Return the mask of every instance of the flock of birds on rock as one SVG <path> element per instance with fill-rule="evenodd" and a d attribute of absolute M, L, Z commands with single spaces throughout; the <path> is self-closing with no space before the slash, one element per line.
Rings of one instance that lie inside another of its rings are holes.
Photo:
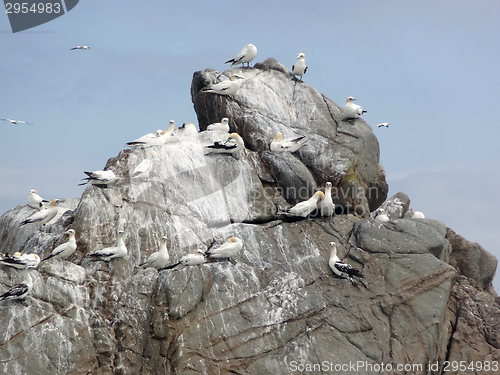
<path fill-rule="evenodd" d="M 207 259 L 228 258 L 235 256 L 243 247 L 242 240 L 234 236 L 214 249 L 210 248 L 205 252 L 199 249 L 180 258 L 178 262 L 169 265 L 169 256 L 167 248 L 167 237 L 162 237 L 158 251 L 150 255 L 139 267 L 153 267 L 159 270 L 166 269 L 178 269 L 205 263 Z M 22 254 L 17 252 L 12 255 L 1 255 L 0 265 L 12 267 L 24 273 L 24 281 L 0 295 L 0 301 L 6 299 L 24 299 L 32 287 L 32 280 L 27 270 L 37 267 L 42 259 L 36 254 Z M 169 129 L 147 134 L 126 144 L 130 147 L 149 148 L 187 140 L 198 133 L 194 123 L 187 123 L 175 130 L 175 120 L 169 122 Z M 309 199 L 300 203 L 280 213 L 290 216 L 307 218 L 317 208 L 323 218 L 334 215 L 335 207 L 331 195 L 332 182 L 326 182 L 325 192 L 318 191 Z M 37 211 L 21 222 L 20 227 L 30 224 L 45 225 L 57 215 L 57 199 L 51 200 L 49 208 L 44 206 L 48 201 L 40 197 L 36 190 L 31 190 L 28 199 L 28 205 Z M 217 141 L 207 146 L 205 154 L 228 154 L 236 157 L 245 148 L 243 139 L 236 133 L 231 133 L 226 141 Z M 354 277 L 364 277 L 358 270 L 338 258 L 336 243 L 330 242 L 331 250 L 329 266 L 337 276 L 347 279 L 356 284 Z M 117 231 L 116 245 L 87 255 L 94 259 L 109 262 L 114 259 L 126 257 L 128 253 L 123 237 L 125 231 Z M 229 79 L 204 88 L 201 92 L 232 96 L 238 91 L 245 78 L 233 73 Z M 270 150 L 274 152 L 295 152 L 307 142 L 306 136 L 300 136 L 289 140 L 283 139 L 282 132 L 277 132 L 270 144 Z M 54 258 L 67 259 L 75 252 L 77 247 L 75 229 L 70 229 L 62 234 L 68 236 L 68 240 L 53 249 L 44 261 Z M 117 182 L 117 176 L 110 170 L 99 170 L 91 172 L 83 172 L 87 175 L 79 185 L 87 184 L 105 187 Z M 225 62 L 233 66 L 239 64 L 249 67 L 250 62 L 257 56 L 257 48 L 249 43 L 232 59 Z M 157 156 L 156 151 L 149 150 L 145 159 L 138 164 L 129 176 L 133 179 L 147 178 L 152 165 L 152 159 Z M 353 103 L 356 98 L 349 96 L 344 107 L 344 119 L 355 119 L 367 112 L 362 107 Z M 304 53 L 298 53 L 297 61 L 292 67 L 292 73 L 302 80 L 307 70 Z M 209 125 L 206 130 L 228 134 L 230 130 L 229 119 L 224 117 L 221 122 Z M 378 222 L 383 223 L 390 220 L 383 208 L 379 208 L 372 217 Z M 89 50 L 90 46 L 76 46 L 70 50 Z M 28 122 L 8 119 L 0 119 L 15 124 Z M 425 218 L 421 212 L 415 212 L 413 218 Z M 389 123 L 380 123 L 378 127 L 388 127 Z"/>

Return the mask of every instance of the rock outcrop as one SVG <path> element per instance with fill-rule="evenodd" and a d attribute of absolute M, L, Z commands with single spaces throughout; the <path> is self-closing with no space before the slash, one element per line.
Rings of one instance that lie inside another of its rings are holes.
<path fill-rule="evenodd" d="M 221 133 L 203 131 L 186 142 L 154 147 L 158 154 L 148 179 L 130 180 L 129 172 L 145 157 L 144 149 L 126 150 L 109 160 L 105 168 L 113 170 L 119 181 L 109 188 L 87 187 L 80 200 L 60 203 L 61 214 L 44 228 L 17 226 L 33 209 L 18 205 L 0 218 L 0 251 L 11 254 L 19 250 L 47 256 L 68 228 L 76 229 L 78 250 L 67 260 L 50 259 L 31 271 L 35 286 L 25 301 L 0 301 L 0 324 L 4 329 L 0 344 L 0 374 L 274 374 L 340 372 L 338 366 L 356 366 L 353 374 L 369 374 L 379 366 L 414 366 L 398 373 L 439 374 L 446 361 L 500 361 L 500 302 L 491 285 L 497 260 L 478 245 L 469 243 L 436 219 L 405 219 L 411 200 L 400 192 L 384 204 L 392 220 L 382 225 L 370 218 L 370 213 L 386 201 L 388 188 L 380 161 L 378 141 L 363 119 L 343 121 L 341 108 L 305 83 L 294 80 L 286 68 L 271 58 L 253 68 L 230 69 L 247 78 L 233 99 L 200 91 L 221 74 L 212 70 L 194 73 L 191 91 L 201 130 L 227 116 L 233 129 L 243 137 L 247 148 L 240 157 L 204 155 L 204 146 L 225 138 Z M 172 263 L 197 248 L 205 250 L 235 235 L 245 242 L 238 256 L 178 270 L 137 268 L 156 249 L 165 234 Z M 327 181 L 334 183 L 335 217 L 294 220 L 279 215 L 276 206 L 283 208 L 308 198 Z M 357 286 L 334 276 L 328 265 L 330 241 L 336 241 L 340 257 L 364 273 Z M 86 255 L 114 244 L 117 230 L 124 230 L 129 256 L 109 262 L 91 262 Z M 305 134 L 309 141 L 295 153 L 272 154 L 268 145 L 278 130 L 288 137 Z M 18 271 L 1 266 L 0 292 L 21 281 Z"/>

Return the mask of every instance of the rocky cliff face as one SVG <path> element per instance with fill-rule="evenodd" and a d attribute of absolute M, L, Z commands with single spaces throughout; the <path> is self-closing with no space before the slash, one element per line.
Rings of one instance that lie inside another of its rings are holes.
<path fill-rule="evenodd" d="M 204 146 L 224 138 L 220 133 L 202 132 L 183 143 L 174 143 L 155 148 L 158 154 L 148 180 L 131 181 L 129 173 L 145 156 L 144 150 L 123 151 L 105 165 L 119 177 L 119 182 L 110 188 L 88 187 L 78 202 L 70 200 L 60 203 L 60 215 L 43 228 L 17 226 L 33 209 L 18 205 L 0 218 L 0 252 L 25 251 L 47 256 L 68 228 L 76 229 L 78 249 L 67 261 L 52 259 L 31 271 L 35 287 L 25 301 L 0 301 L 0 323 L 4 328 L 0 344 L 0 372 L 16 374 L 274 374 L 338 372 L 339 366 L 356 364 L 354 374 L 374 373 L 379 366 L 415 365 L 405 373 L 441 374 L 445 361 L 500 361 L 500 302 L 491 285 L 497 260 L 477 244 L 470 243 L 436 220 L 404 218 L 411 202 L 402 192 L 386 201 L 388 189 L 379 159 L 378 141 L 364 120 L 343 121 L 341 108 L 306 84 L 294 81 L 289 71 L 271 58 L 253 68 L 231 69 L 247 78 L 234 98 L 199 92 L 209 82 L 215 82 L 220 73 L 210 70 L 194 73 L 191 91 L 201 130 L 227 116 L 233 129 L 244 138 L 247 150 L 237 159 L 230 156 L 204 156 Z M 197 248 L 204 250 L 234 235 L 244 240 L 243 250 L 235 257 L 177 270 L 144 269 L 136 267 L 157 249 L 163 235 L 169 238 L 167 244 L 172 262 Z M 331 180 L 337 209 L 335 217 L 293 221 L 277 214 L 277 209 L 306 199 Z M 334 276 L 328 266 L 330 240 L 338 242 L 340 258 L 361 270 L 365 276 L 357 286 Z M 116 231 L 123 229 L 129 256 L 109 262 L 90 262 L 85 255 L 114 244 Z M 270 153 L 269 142 L 278 130 L 286 136 L 307 135 L 308 143 L 292 155 Z M 0 267 L 1 292 L 21 280 L 16 270 Z M 369 218 L 369 213 L 384 203 L 392 221 L 381 224 Z"/>

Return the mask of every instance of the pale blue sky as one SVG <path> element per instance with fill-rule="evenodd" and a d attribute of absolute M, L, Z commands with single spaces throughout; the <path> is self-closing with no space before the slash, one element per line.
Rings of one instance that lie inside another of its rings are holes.
<path fill-rule="evenodd" d="M 166 128 L 170 118 L 178 123 L 197 122 L 190 98 L 190 85 L 193 72 L 207 68 L 225 71 L 224 61 L 233 57 L 245 44 L 254 43 L 258 49 L 257 62 L 272 56 L 290 68 L 299 52 L 305 53 L 309 69 L 303 80 L 343 107 L 346 96 L 354 96 L 368 112 L 364 118 L 378 137 L 391 195 L 401 190 L 410 196 L 413 208 L 424 212 L 428 218 L 438 219 L 469 240 L 478 242 L 499 258 L 500 154 L 498 145 L 500 110 L 496 104 L 500 97 L 500 31 L 498 24 L 500 0 L 396 1 L 192 1 L 184 2 L 107 0 L 103 1 L 82 1 L 69 13 L 52 22 L 12 35 L 6 14 L 0 14 L 0 118 L 13 118 L 33 122 L 35 126 L 0 123 L 0 214 L 19 204 L 25 204 L 30 189 L 37 189 L 44 198 L 79 197 L 84 189 L 76 186 L 84 171 L 102 169 L 108 158 L 116 156 L 126 142 L 159 128 Z M 74 45 L 90 45 L 89 51 L 69 51 Z M 379 122 L 391 122 L 389 129 L 375 127 Z M 500 290 L 500 282 L 495 281 L 496 290 Z"/>

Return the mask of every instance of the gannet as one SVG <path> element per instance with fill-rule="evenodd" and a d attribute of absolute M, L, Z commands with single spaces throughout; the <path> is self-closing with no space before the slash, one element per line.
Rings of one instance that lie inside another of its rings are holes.
<path fill-rule="evenodd" d="M 412 216 L 412 218 L 424 219 L 425 217 L 425 216 L 422 212 L 418 211 L 415 211 Z"/>
<path fill-rule="evenodd" d="M 243 47 L 243 48 L 234 58 L 225 62 L 226 64 L 231 62 L 231 66 L 233 66 L 241 63 L 243 67 L 245 62 L 246 64 L 247 62 L 247 67 L 249 67 L 249 63 L 256 57 L 257 53 L 257 48 L 252 44 L 248 44 Z"/>
<path fill-rule="evenodd" d="M 218 131 L 222 132 L 229 133 L 230 128 L 228 123 L 229 119 L 227 117 L 223 117 L 220 123 L 216 123 L 212 124 L 207 127 L 207 131 Z"/>
<path fill-rule="evenodd" d="M 175 129 L 175 122 L 174 120 L 170 120 L 169 124 L 169 128 L 168 129 L 165 133 L 164 136 L 166 136 L 172 133 Z"/>
<path fill-rule="evenodd" d="M 88 46 L 77 46 L 70 49 L 71 50 L 75 50 L 77 49 L 86 50 L 91 48 Z"/>
<path fill-rule="evenodd" d="M 48 202 L 48 201 L 43 199 L 42 197 L 38 195 L 37 191 L 33 189 L 34 190 L 30 190 L 30 194 L 27 199 L 28 205 L 33 208 L 40 210 L 43 206 L 42 202 Z"/>
<path fill-rule="evenodd" d="M 99 250 L 92 254 L 89 254 L 89 256 L 98 257 L 102 260 L 107 262 L 115 258 L 122 258 L 127 256 L 127 249 L 124 243 L 123 239 L 124 231 L 118 231 L 116 241 L 116 246 L 103 249 Z"/>
<path fill-rule="evenodd" d="M 207 88 L 202 90 L 202 92 L 209 93 L 214 93 L 222 95 L 234 95 L 238 90 L 243 82 L 245 78 L 236 74 L 231 74 L 230 80 L 226 80 L 213 85 Z"/>
<path fill-rule="evenodd" d="M 1 264 L 12 267 L 18 269 L 36 268 L 40 262 L 40 257 L 36 254 L 33 253 L 29 254 L 22 254 L 17 252 L 11 256 L 2 258 L 0 261 Z"/>
<path fill-rule="evenodd" d="M 347 119 L 353 119 L 357 118 L 364 113 L 368 112 L 364 110 L 363 110 L 361 106 L 354 104 L 353 101 L 357 99 L 350 97 L 346 98 L 346 103 L 344 107 L 344 118 Z"/>
<path fill-rule="evenodd" d="M 58 246 L 51 252 L 49 256 L 42 260 L 47 260 L 51 258 L 55 258 L 66 259 L 74 253 L 77 247 L 75 236 L 75 229 L 69 229 L 63 233 L 69 235 L 68 241 Z"/>
<path fill-rule="evenodd" d="M 160 246 L 158 251 L 150 255 L 145 262 L 139 265 L 141 267 L 154 267 L 160 269 L 166 267 L 169 257 L 168 251 L 166 245 L 168 239 L 165 235 L 161 240 Z"/>
<path fill-rule="evenodd" d="M 160 137 L 164 134 L 164 130 L 159 129 L 154 133 L 149 133 L 133 141 L 125 143 L 129 146 L 143 145 L 156 138 Z"/>
<path fill-rule="evenodd" d="M 205 262 L 205 257 L 203 251 L 199 249 L 198 249 L 192 254 L 188 254 L 182 257 L 179 261 L 180 262 L 168 266 L 164 268 L 169 269 L 180 269 L 186 267 L 184 266 L 189 266 L 201 264 Z"/>
<path fill-rule="evenodd" d="M 306 217 L 312 212 L 316 209 L 316 207 L 320 200 L 324 200 L 325 196 L 323 192 L 317 191 L 309 200 L 301 202 L 297 204 L 293 207 L 287 210 L 285 213 L 290 216 L 297 216 Z"/>
<path fill-rule="evenodd" d="M 91 172 L 84 171 L 84 173 L 89 177 L 80 179 L 82 180 L 86 180 L 85 182 L 78 184 L 78 186 L 85 185 L 85 184 L 100 185 L 108 185 L 112 183 L 116 180 L 116 175 L 110 170 L 102 171 L 104 170 L 100 170 Z"/>
<path fill-rule="evenodd" d="M 386 213 L 385 209 L 384 208 L 380 208 L 376 211 L 374 219 L 378 222 L 382 223 L 386 222 L 390 220 Z"/>
<path fill-rule="evenodd" d="M 152 159 L 153 158 L 157 156 L 157 153 L 152 150 L 147 153 L 147 157 L 138 165 L 136 167 L 133 171 L 131 175 L 132 180 L 133 179 L 138 178 L 144 178 L 148 177 L 148 176 L 153 164 Z"/>
<path fill-rule="evenodd" d="M 12 123 L 13 124 L 20 124 L 18 123 L 28 124 L 32 125 L 32 123 L 27 122 L 19 120 L 5 119 L 1 118 L 3 119 L 0 119 L 2 121 L 8 121 Z"/>
<path fill-rule="evenodd" d="M 298 150 L 302 146 L 306 143 L 307 140 L 305 136 L 304 136 L 289 140 L 281 140 L 282 136 L 282 132 L 277 132 L 273 140 L 270 145 L 271 151 L 276 152 L 283 152 L 287 151 L 290 152 L 294 152 Z"/>
<path fill-rule="evenodd" d="M 215 249 L 209 249 L 205 254 L 206 257 L 213 258 L 225 258 L 233 256 L 237 254 L 241 250 L 243 245 L 242 240 L 236 237 L 231 237 L 219 247 Z"/>
<path fill-rule="evenodd" d="M 299 53 L 297 57 L 297 61 L 292 67 L 292 71 L 295 76 L 300 76 L 300 80 L 302 81 L 303 76 L 307 71 L 307 67 L 305 64 L 305 54 L 303 53 Z"/>
<path fill-rule="evenodd" d="M 0 295 L 0 301 L 11 299 L 15 299 L 17 300 L 25 298 L 31 290 L 33 286 L 33 282 L 30 275 L 29 276 L 29 271 L 25 270 L 24 273 L 24 278 L 23 282 L 12 287 L 6 292 Z"/>
<path fill-rule="evenodd" d="M 32 224 L 37 223 L 35 224 L 43 225 L 53 219 L 56 215 L 58 211 L 56 204 L 58 200 L 55 199 L 51 201 L 49 208 L 42 209 L 38 212 L 35 213 L 20 223 L 20 226 L 23 226 L 27 224 Z"/>
<path fill-rule="evenodd" d="M 365 277 L 357 270 L 352 266 L 348 264 L 341 261 L 340 260 L 337 255 L 337 250 L 335 242 L 330 242 L 331 250 L 330 258 L 329 262 L 329 266 L 336 275 L 342 278 L 349 279 L 355 286 L 357 282 L 353 279 L 353 275 L 354 276 L 362 278 Z"/>
<path fill-rule="evenodd" d="M 390 124 L 388 123 L 382 123 L 378 124 L 379 129 L 380 127 L 384 127 L 388 128 Z"/>
<path fill-rule="evenodd" d="M 332 216 L 334 212 L 335 208 L 335 206 L 332 199 L 331 194 L 332 183 L 330 182 L 326 182 L 325 192 L 325 196 L 324 200 L 321 201 L 320 207 L 321 215 L 322 217 L 327 216 Z"/>
<path fill-rule="evenodd" d="M 231 133 L 226 141 L 222 142 L 217 141 L 212 145 L 206 146 L 207 151 L 206 155 L 211 154 L 219 153 L 226 154 L 231 154 L 236 157 L 244 148 L 244 142 L 242 138 L 236 133 Z"/>

